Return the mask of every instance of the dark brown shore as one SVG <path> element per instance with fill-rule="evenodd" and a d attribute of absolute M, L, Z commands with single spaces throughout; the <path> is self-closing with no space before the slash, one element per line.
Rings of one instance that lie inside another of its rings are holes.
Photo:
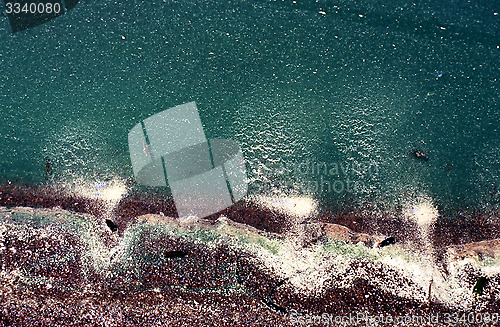
<path fill-rule="evenodd" d="M 484 240 L 500 238 L 500 212 L 481 212 L 476 210 L 456 209 L 445 217 L 441 217 L 436 221 L 433 232 L 433 241 L 437 247 L 441 247 L 454 244 L 462 244 Z M 415 233 L 415 226 L 408 222 L 401 212 L 390 212 L 386 210 L 372 207 L 368 204 L 362 204 L 358 207 L 339 210 L 321 212 L 316 220 L 320 222 L 340 224 L 347 227 L 356 232 L 362 233 L 395 236 L 400 240 L 411 238 Z M 14 185 L 0 185 L 0 206 L 12 207 L 21 206 L 36 208 L 50 208 L 59 207 L 65 210 L 80 213 L 88 213 L 100 218 L 104 216 L 104 204 L 91 199 L 61 193 L 55 188 L 43 186 L 33 187 Z M 178 216 L 172 198 L 148 194 L 133 194 L 123 198 L 113 212 L 115 222 L 121 231 L 137 217 L 146 214 L 162 214 L 173 217 Z M 236 222 L 243 223 L 264 231 L 275 233 L 282 233 L 288 229 L 288 219 L 281 214 L 271 210 L 243 204 L 239 204 L 207 218 L 216 219 L 222 214 Z"/>
<path fill-rule="evenodd" d="M 55 277 L 61 287 L 50 288 L 26 285 L 18 281 L 3 284 L 0 294 L 0 326 L 99 326 L 108 323 L 113 326 L 293 326 L 293 315 L 344 315 L 366 311 L 371 315 L 413 315 L 424 316 L 454 312 L 438 303 L 424 303 L 395 296 L 374 287 L 361 278 L 356 279 L 351 289 L 328 289 L 318 298 L 295 293 L 286 280 L 279 280 L 270 272 L 264 272 L 254 265 L 251 259 L 224 248 L 215 250 L 167 239 L 155 240 L 153 245 L 171 252 L 188 253 L 187 260 L 172 261 L 170 266 L 157 267 L 142 262 L 140 268 L 146 273 L 139 278 L 126 273 L 107 280 L 98 275 L 83 278 L 81 268 L 77 263 L 62 267 L 54 266 L 51 271 L 38 271 L 38 275 Z M 103 218 L 103 205 L 89 199 L 61 195 L 55 189 L 40 187 L 36 188 L 6 185 L 0 188 L 0 206 L 10 207 L 61 208 L 72 212 L 87 213 Z M 494 224 L 490 214 L 459 212 L 456 217 L 438 220 L 434 232 L 433 243 L 442 245 L 457 244 L 500 237 L 499 227 Z M 397 214 L 380 215 L 366 207 L 362 210 L 322 213 L 320 221 L 341 224 L 355 231 L 372 234 L 397 235 L 402 239 L 411 238 L 412 228 Z M 153 195 L 132 195 L 121 200 L 113 213 L 120 232 L 138 216 L 151 213 L 175 216 L 175 208 L 172 200 Z M 262 230 L 275 233 L 284 233 L 288 220 L 278 213 L 247 205 L 241 205 L 225 210 L 224 214 L 233 221 L 244 223 Z M 31 254 L 39 250 L 40 245 L 36 240 L 22 244 L 12 238 L 11 244 L 16 244 L 18 252 L 2 259 L 5 269 L 14 269 L 19 262 L 26 262 Z M 490 300 L 481 307 L 482 312 L 500 312 L 500 303 Z M 75 240 L 68 236 L 66 248 L 78 247 Z M 182 272 L 190 271 L 189 278 L 185 279 L 178 276 L 179 268 Z M 357 262 L 348 269 L 355 272 L 363 262 Z M 92 285 L 91 292 L 81 286 L 90 280 Z M 235 267 L 235 273 L 227 274 L 227 267 Z M 56 242 L 50 246 L 55 248 L 62 246 Z"/>

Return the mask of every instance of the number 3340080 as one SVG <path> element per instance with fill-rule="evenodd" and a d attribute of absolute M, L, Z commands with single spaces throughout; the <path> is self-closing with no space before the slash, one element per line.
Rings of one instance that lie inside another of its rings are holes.
<path fill-rule="evenodd" d="M 25 3 L 24 4 L 13 2 L 5 3 L 6 9 L 6 14 L 13 14 L 11 13 L 17 14 L 21 13 L 28 14 L 57 14 L 61 12 L 61 7 L 60 3 L 29 3 L 31 4 Z"/>

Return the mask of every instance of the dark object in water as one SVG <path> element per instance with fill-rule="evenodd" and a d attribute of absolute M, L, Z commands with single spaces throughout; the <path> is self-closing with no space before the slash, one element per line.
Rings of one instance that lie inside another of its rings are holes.
<path fill-rule="evenodd" d="M 167 258 L 181 258 L 187 255 L 189 253 L 186 251 L 179 250 L 176 250 L 172 251 L 168 251 L 164 252 L 164 257 Z"/>
<path fill-rule="evenodd" d="M 425 152 L 419 149 L 414 149 L 412 153 L 416 159 L 419 159 L 424 161 L 428 161 L 429 159 L 428 154 Z"/>
<path fill-rule="evenodd" d="M 485 277 L 479 277 L 473 289 L 473 293 L 475 294 L 482 295 L 484 287 L 485 286 L 487 282 L 487 278 Z"/>
<path fill-rule="evenodd" d="M 106 219 L 106 224 L 110 229 L 112 232 L 116 232 L 118 230 L 118 226 L 111 220 L 110 219 Z"/>
<path fill-rule="evenodd" d="M 395 238 L 394 237 L 390 237 L 385 239 L 377 245 L 379 246 L 377 247 L 384 247 L 389 245 L 394 244 L 397 242 Z"/>
<path fill-rule="evenodd" d="M 51 161 L 49 157 L 45 157 L 46 167 L 46 172 L 49 176 L 51 173 Z"/>

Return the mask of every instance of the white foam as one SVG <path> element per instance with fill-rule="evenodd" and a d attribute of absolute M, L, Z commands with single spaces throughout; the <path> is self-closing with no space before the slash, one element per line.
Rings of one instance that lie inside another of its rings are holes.
<path fill-rule="evenodd" d="M 311 197 L 305 196 L 282 196 L 278 197 L 268 196 L 254 196 L 249 198 L 250 201 L 261 207 L 279 212 L 293 217 L 300 218 L 305 218 L 309 217 L 316 212 L 318 205 L 317 201 Z"/>
<path fill-rule="evenodd" d="M 127 195 L 128 191 L 125 179 L 114 178 L 106 181 L 85 179 L 80 177 L 75 179 L 70 183 L 64 182 L 60 182 L 58 186 L 60 190 L 70 195 L 98 201 L 101 201 L 104 207 L 102 208 L 105 216 L 111 218 L 113 209 L 117 206 L 121 199 Z"/>
<path fill-rule="evenodd" d="M 434 224 L 436 220 L 439 216 L 439 213 L 431 198 L 425 195 L 420 197 L 411 203 L 410 202 L 405 210 L 406 216 L 411 219 L 415 221 L 419 226 L 425 228 Z"/>

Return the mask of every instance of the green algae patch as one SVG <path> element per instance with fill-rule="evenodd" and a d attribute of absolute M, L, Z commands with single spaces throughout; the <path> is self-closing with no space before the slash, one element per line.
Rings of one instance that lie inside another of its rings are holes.
<path fill-rule="evenodd" d="M 366 247 L 362 242 L 355 244 L 329 238 L 324 242 L 320 255 L 341 255 L 349 258 L 358 259 L 369 259 L 373 261 L 376 260 L 377 256 L 373 249 Z"/>

